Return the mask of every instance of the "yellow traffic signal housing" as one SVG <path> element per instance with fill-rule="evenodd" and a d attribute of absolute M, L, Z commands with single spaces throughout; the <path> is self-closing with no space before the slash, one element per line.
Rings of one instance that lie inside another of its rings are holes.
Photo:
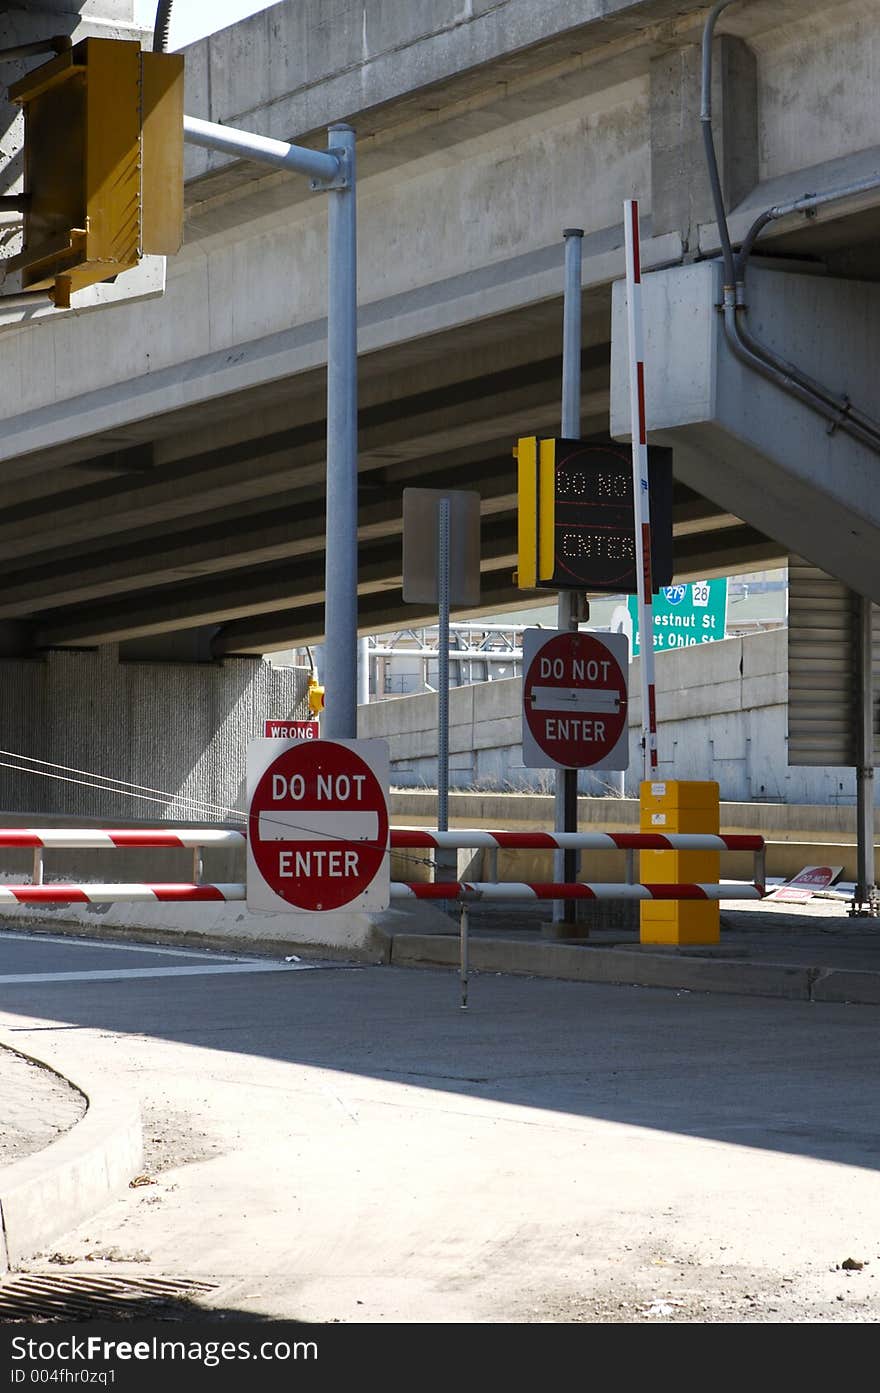
<path fill-rule="evenodd" d="M 317 683 L 316 679 L 311 676 L 309 680 L 308 697 L 309 709 L 313 715 L 317 715 L 320 711 L 324 709 L 325 701 L 325 688 Z"/>
<path fill-rule="evenodd" d="M 519 439 L 513 452 L 518 464 L 518 569 L 515 581 L 519 589 L 541 588 L 550 582 L 554 573 L 554 509 L 555 441 L 524 437 Z"/>
<path fill-rule="evenodd" d="M 25 121 L 24 170 L 26 198 L 23 251 L 6 262 L 8 270 L 21 270 L 23 289 L 48 291 L 57 308 L 69 307 L 71 294 L 134 267 L 144 253 L 174 254 L 183 242 L 183 55 L 143 52 L 136 41 L 87 38 L 27 75 L 9 89 L 10 99 L 23 105 Z"/>

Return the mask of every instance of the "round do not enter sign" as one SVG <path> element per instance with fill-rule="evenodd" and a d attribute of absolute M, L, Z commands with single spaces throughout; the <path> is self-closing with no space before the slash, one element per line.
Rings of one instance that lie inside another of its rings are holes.
<path fill-rule="evenodd" d="M 387 758 L 384 742 L 295 741 L 279 750 L 279 740 L 253 741 L 249 756 L 250 799 L 248 841 L 249 863 L 248 902 L 252 907 L 324 912 L 352 905 L 374 908 L 387 901 L 389 824 L 386 793 L 387 783 L 376 770 L 375 752 L 366 748 L 380 745 Z M 355 748 L 359 742 L 369 757 L 365 757 Z"/>
<path fill-rule="evenodd" d="M 627 641 L 623 635 L 598 635 L 577 631 L 549 632 L 536 629 L 524 633 L 523 726 L 524 763 L 526 767 L 602 768 L 627 768 L 628 759 Z"/>

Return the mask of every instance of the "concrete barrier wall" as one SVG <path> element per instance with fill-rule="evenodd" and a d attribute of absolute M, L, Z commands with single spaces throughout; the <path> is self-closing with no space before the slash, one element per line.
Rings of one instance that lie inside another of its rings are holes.
<path fill-rule="evenodd" d="M 789 877 L 809 863 L 843 865 L 843 879 L 854 879 L 856 873 L 855 808 L 842 806 L 723 801 L 719 812 L 722 833 L 758 833 L 767 839 L 767 875 Z M 449 826 L 523 831 L 551 829 L 554 821 L 554 796 L 529 793 L 451 792 L 449 800 Z M 578 801 L 578 827 L 583 831 L 637 831 L 640 823 L 638 799 L 582 796 Z M 390 798 L 394 825 L 436 826 L 436 794 L 427 791 L 397 790 Z M 552 852 L 498 852 L 499 879 L 551 880 Z M 617 881 L 625 878 L 625 860 L 622 852 L 591 852 L 582 854 L 581 878 L 594 881 Z M 722 853 L 721 879 L 752 879 L 753 858 L 749 853 Z M 479 879 L 489 866 L 487 854 L 462 852 L 459 867 L 470 878 Z M 415 851 L 409 872 L 399 878 L 418 879 L 422 852 Z M 399 853 L 402 864 L 409 853 Z"/>
<path fill-rule="evenodd" d="M 0 720 L 0 808 L 27 818 L 53 816 L 69 820 L 94 819 L 104 827 L 131 821 L 203 820 L 188 799 L 206 800 L 213 808 L 208 820 L 221 821 L 226 810 L 245 809 L 247 740 L 262 734 L 264 719 L 307 716 L 308 671 L 304 668 L 276 668 L 257 658 L 226 659 L 222 663 L 120 662 L 116 644 L 95 650 L 81 651 L 55 650 L 35 660 L 0 659 L 0 681 L 4 695 Z M 3 751 L 45 762 L 39 775 L 3 767 L 13 761 Z M 95 786 L 94 773 L 145 787 L 117 793 Z"/>
<path fill-rule="evenodd" d="M 656 654 L 660 777 L 718 781 L 722 799 L 740 802 L 803 803 L 854 806 L 855 778 L 853 769 L 788 767 L 787 760 L 787 670 L 786 629 Z M 508 679 L 453 689 L 450 701 L 450 787 L 459 789 L 552 791 L 554 772 L 523 768 L 521 744 L 521 680 Z M 390 742 L 393 784 L 401 788 L 437 787 L 437 698 L 434 693 L 393 699 L 359 708 L 359 735 L 386 737 Z M 641 718 L 639 663 L 636 659 L 630 668 L 630 766 L 626 776 L 626 792 L 637 797 L 641 768 L 639 745 Z M 609 777 L 598 771 L 580 771 L 580 792 L 598 794 L 608 791 Z"/>

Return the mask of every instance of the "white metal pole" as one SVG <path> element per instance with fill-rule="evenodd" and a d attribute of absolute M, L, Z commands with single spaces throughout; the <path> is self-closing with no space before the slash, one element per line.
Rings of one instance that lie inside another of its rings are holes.
<path fill-rule="evenodd" d="M 370 668 L 371 658 L 369 637 L 365 636 L 359 639 L 358 644 L 358 705 L 368 705 L 370 700 Z"/>
<path fill-rule="evenodd" d="M 325 637 L 326 693 L 322 734 L 332 739 L 357 738 L 357 539 L 358 481 L 357 456 L 357 314 L 355 136 L 351 126 L 339 124 L 329 127 L 329 145 L 344 153 L 345 186 L 328 189 L 328 318 Z"/>
<path fill-rule="evenodd" d="M 654 664 L 650 511 L 645 394 L 638 201 L 626 199 L 624 206 L 629 364 L 634 515 L 641 674 L 643 776 L 647 781 L 655 775 L 658 763 Z"/>

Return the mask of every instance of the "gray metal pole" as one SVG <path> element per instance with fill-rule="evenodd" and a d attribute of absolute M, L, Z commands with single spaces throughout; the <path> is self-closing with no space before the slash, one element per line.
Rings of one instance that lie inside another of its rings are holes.
<path fill-rule="evenodd" d="M 467 902 L 462 900 L 460 904 L 460 975 L 461 1009 L 467 1009 L 468 1005 L 469 947 L 469 919 Z"/>
<path fill-rule="evenodd" d="M 334 180 L 340 173 L 340 163 L 333 153 L 325 153 L 200 119 L 184 116 L 183 121 L 185 142 L 238 158 L 245 158 L 324 181 Z M 331 148 L 341 148 L 344 142 L 333 140 L 331 135 Z M 351 130 L 347 127 L 331 127 L 331 132 L 335 130 Z M 350 186 L 353 190 L 353 168 Z"/>
<path fill-rule="evenodd" d="M 873 710 L 874 702 L 873 679 L 873 608 L 871 600 L 864 596 L 856 596 L 857 619 L 859 686 L 859 708 L 857 720 L 857 879 L 853 906 L 854 912 L 877 912 L 877 891 L 875 881 L 874 831 L 874 749 Z"/>
<path fill-rule="evenodd" d="M 580 366 L 582 327 L 581 307 L 582 249 L 583 229 L 564 229 L 565 244 L 561 434 L 565 438 L 578 439 L 580 434 L 580 406 L 581 381 Z M 555 824 L 556 831 L 577 831 L 577 770 L 558 770 L 556 777 Z M 557 629 L 576 629 L 578 623 L 575 597 L 570 591 L 560 591 L 557 602 Z M 578 852 L 554 853 L 554 876 L 557 881 L 574 880 L 578 874 Z M 554 924 L 574 924 L 576 920 L 576 901 L 554 901 L 552 916 Z"/>
<path fill-rule="evenodd" d="M 357 731 L 357 519 L 358 495 L 357 446 L 357 277 L 356 254 L 355 139 L 354 130 L 344 123 L 329 127 L 329 148 L 342 152 L 345 186 L 330 189 L 328 218 L 327 433 L 326 514 L 326 594 L 325 607 L 326 695 L 324 735 L 332 739 L 356 738 Z"/>
<path fill-rule="evenodd" d="M 449 498 L 441 498 L 439 502 L 438 519 L 438 597 L 439 619 L 438 646 L 438 694 L 439 716 L 438 765 L 438 830 L 448 831 L 449 724 L 449 624 L 450 614 L 449 581 L 450 505 Z"/>

